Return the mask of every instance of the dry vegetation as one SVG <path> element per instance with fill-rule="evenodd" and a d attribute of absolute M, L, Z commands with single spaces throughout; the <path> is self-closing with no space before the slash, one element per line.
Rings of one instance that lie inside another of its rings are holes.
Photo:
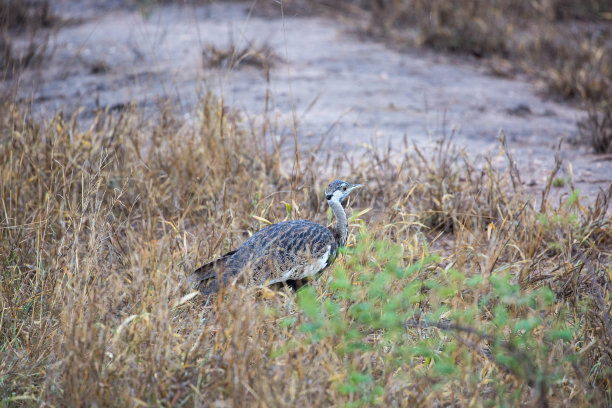
<path fill-rule="evenodd" d="M 10 77 L 27 67 L 39 64 L 46 55 L 49 37 L 49 28 L 57 22 L 57 17 L 53 15 L 48 0 L 34 0 L 30 1 L 14 0 L 0 0 L 0 56 L 1 80 Z M 15 44 L 15 39 L 19 36 L 26 39 L 24 44 Z"/>
<path fill-rule="evenodd" d="M 489 163 L 478 167 L 445 140 L 430 154 L 406 145 L 403 157 L 372 147 L 365 160 L 350 162 L 348 168 L 305 154 L 295 167 L 281 161 L 279 143 L 269 123 L 254 128 L 223 106 L 223 101 L 208 94 L 188 122 L 162 103 L 156 119 L 142 119 L 140 111 L 102 112 L 89 124 L 59 114 L 48 121 L 33 118 L 25 108 L 5 99 L 0 108 L 0 406 L 356 406 L 519 406 L 603 406 L 612 404 L 612 324 L 611 320 L 612 224 L 607 214 L 612 188 L 587 207 L 569 180 L 568 193 L 554 203 L 548 196 L 557 172 L 551 168 L 548 185 L 537 201 L 525 194 L 510 155 L 508 171 L 498 172 Z M 200 263 L 231 248 L 270 221 L 299 217 L 328 222 L 321 193 L 328 172 L 367 185 L 355 198 L 349 247 L 330 269 L 296 293 L 288 288 L 231 288 L 218 297 L 199 297 L 185 284 L 185 276 Z"/>
<path fill-rule="evenodd" d="M 241 48 L 233 44 L 226 48 L 219 48 L 213 45 L 206 46 L 202 54 L 204 69 L 219 68 L 227 70 L 237 69 L 242 66 L 250 66 L 262 69 L 267 73 L 279 58 L 268 44 L 264 44 L 260 46 L 252 43 L 249 43 Z"/>
<path fill-rule="evenodd" d="M 222 102 L 210 96 L 201 102 L 195 124 L 182 123 L 163 105 L 156 122 L 142 121 L 137 112 L 101 113 L 89 127 L 59 115 L 48 122 L 37 121 L 11 103 L 3 104 L 0 151 L 1 241 L 0 400 L 5 405 L 100 406 L 153 405 L 174 406 L 247 405 L 458 405 L 540 404 L 583 406 L 610 403 L 612 330 L 610 312 L 612 226 L 605 214 L 611 192 L 602 193 L 595 205 L 585 208 L 574 192 L 559 203 L 550 203 L 545 192 L 539 206 L 522 194 L 517 174 L 474 168 L 447 142 L 430 158 L 418 152 L 393 160 L 390 154 L 372 150 L 370 160 L 354 165 L 346 174 L 368 186 L 357 198 L 356 207 L 374 207 L 369 219 L 354 217 L 349 251 L 326 273 L 296 294 L 288 289 L 233 289 L 216 298 L 193 297 L 183 278 L 200 262 L 229 249 L 262 226 L 261 218 L 276 221 L 296 216 L 327 222 L 320 190 L 327 180 L 318 175 L 326 163 L 303 159 L 305 171 L 283 173 L 276 146 L 265 130 L 245 128 L 239 117 L 221 109 Z"/>

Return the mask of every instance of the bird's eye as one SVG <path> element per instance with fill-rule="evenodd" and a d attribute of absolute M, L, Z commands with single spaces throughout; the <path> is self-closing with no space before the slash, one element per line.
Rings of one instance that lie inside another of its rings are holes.
<path fill-rule="evenodd" d="M 346 185 L 342 187 L 342 191 L 346 191 L 347 190 L 347 186 Z"/>

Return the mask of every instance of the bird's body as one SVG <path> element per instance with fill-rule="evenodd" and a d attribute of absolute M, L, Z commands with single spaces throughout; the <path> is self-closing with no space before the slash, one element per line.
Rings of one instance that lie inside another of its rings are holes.
<path fill-rule="evenodd" d="M 221 285 L 220 276 L 224 286 L 241 279 L 249 285 L 264 285 L 307 278 L 320 272 L 332 263 L 336 256 L 338 248 L 344 245 L 348 230 L 347 218 L 341 203 L 352 190 L 360 186 L 336 180 L 326 188 L 326 198 L 336 218 L 336 226 L 329 228 L 315 222 L 304 220 L 286 221 L 268 226 L 257 232 L 235 250 L 230 252 L 215 260 L 200 267 L 192 274 L 191 279 L 204 294 L 216 292 Z"/>

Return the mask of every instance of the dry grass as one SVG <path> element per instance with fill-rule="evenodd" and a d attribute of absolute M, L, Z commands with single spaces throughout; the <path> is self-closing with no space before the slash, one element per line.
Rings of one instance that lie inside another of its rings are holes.
<path fill-rule="evenodd" d="M 600 108 L 591 104 L 587 111 L 587 117 L 578 123 L 582 139 L 586 140 L 590 140 L 592 146 L 595 152 L 600 153 L 612 153 L 612 103 L 603 103 Z"/>
<path fill-rule="evenodd" d="M 32 1 L 16 0 L 0 0 L 0 65 L 2 78 L 12 77 L 25 68 L 40 64 L 48 52 L 49 28 L 56 24 L 58 19 L 53 13 L 48 0 L 36 0 Z M 19 45 L 16 41 L 16 37 L 22 37 L 24 43 Z"/>
<path fill-rule="evenodd" d="M 558 171 L 551 169 L 548 185 L 536 201 L 523 192 L 520 176 L 507 152 L 508 170 L 500 172 L 489 163 L 478 166 L 444 139 L 432 154 L 407 145 L 402 158 L 375 147 L 340 176 L 367 185 L 355 198 L 349 247 L 335 265 L 297 293 L 287 288 L 231 288 L 218 297 L 202 298 L 185 285 L 185 277 L 199 264 L 236 246 L 265 223 L 300 217 L 326 223 L 328 219 L 321 192 L 328 180 L 321 176 L 334 166 L 334 158 L 318 159 L 306 151 L 296 168 L 281 159 L 279 142 L 267 122 L 259 128 L 249 126 L 219 99 L 207 94 L 189 121 L 174 115 L 168 105 L 161 105 L 156 119 L 145 119 L 131 105 L 118 112 L 102 112 L 88 125 L 58 114 L 48 122 L 33 118 L 27 110 L 5 99 L 0 110 L 0 406 L 327 406 L 331 405 L 438 406 L 497 406 L 501 405 L 602 406 L 611 404 L 612 355 L 611 288 L 612 225 L 608 216 L 612 188 L 587 207 L 572 189 L 557 202 L 548 196 Z M 561 18 L 575 18 L 573 9 L 562 8 Z"/>
<path fill-rule="evenodd" d="M 179 120 L 163 106 L 156 120 L 142 120 L 138 111 L 101 112 L 89 127 L 59 115 L 44 123 L 11 103 L 2 105 L 0 156 L 0 304 L 0 400 L 3 405 L 100 406 L 195 406 L 370 405 L 413 406 L 531 404 L 535 395 L 542 404 L 584 406 L 610 403 L 612 331 L 610 312 L 612 226 L 605 215 L 611 192 L 602 193 L 596 204 L 585 208 L 575 193 L 553 204 L 545 193 L 541 205 L 529 200 L 512 181 L 520 175 L 498 172 L 488 165 L 478 169 L 445 141 L 432 158 L 416 151 L 401 158 L 373 149 L 368 160 L 353 165 L 346 178 L 368 185 L 356 198 L 356 206 L 374 210 L 352 219 L 351 251 L 298 295 L 288 289 L 233 288 L 217 298 L 194 297 L 184 278 L 196 265 L 235 246 L 262 226 L 261 217 L 276 222 L 293 216 L 327 222 L 320 191 L 327 181 L 318 174 L 329 164 L 310 160 L 307 170 L 285 171 L 278 154 L 279 146 L 268 133 L 246 127 L 239 116 L 223 109 L 223 101 L 209 96 L 198 107 L 192 123 Z M 407 302 L 413 317 L 389 327 L 367 326 L 349 312 L 360 304 L 386 305 L 369 297 L 377 277 L 408 267 L 429 254 L 438 254 L 406 277 L 387 280 L 389 300 L 419 282 L 418 299 Z M 517 344 L 511 323 L 499 323 L 500 312 L 512 323 L 540 320 Z M 515 302 L 545 289 L 553 294 L 548 303 Z M 322 325 L 339 324 L 348 331 L 314 333 L 316 321 Z M 363 336 L 363 351 L 347 349 L 347 342 L 356 335 Z M 349 296 L 339 291 L 343 282 L 351 282 Z"/>
<path fill-rule="evenodd" d="M 267 72 L 279 59 L 270 46 L 266 44 L 260 46 L 250 43 L 242 47 L 238 47 L 232 43 L 227 49 L 219 48 L 213 45 L 206 46 L 202 54 L 204 69 L 217 68 L 222 68 L 226 70 L 236 69 L 242 66 L 249 66 L 261 69 Z"/>

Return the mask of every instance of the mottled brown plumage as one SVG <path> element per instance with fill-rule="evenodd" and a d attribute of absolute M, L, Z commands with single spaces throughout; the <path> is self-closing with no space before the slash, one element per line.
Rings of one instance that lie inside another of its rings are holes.
<path fill-rule="evenodd" d="M 335 180 L 326 188 L 326 198 L 336 218 L 336 224 L 331 229 L 311 221 L 303 220 L 288 221 L 275 224 L 266 227 L 256 233 L 235 250 L 227 253 L 221 257 L 200 267 L 191 275 L 190 279 L 202 293 L 206 294 L 218 291 L 221 285 L 220 276 L 224 286 L 236 281 L 240 281 L 249 285 L 263 285 L 301 279 L 317 274 L 331 264 L 335 258 L 338 248 L 345 244 L 348 228 L 346 215 L 341 204 L 352 190 L 362 186 Z"/>

